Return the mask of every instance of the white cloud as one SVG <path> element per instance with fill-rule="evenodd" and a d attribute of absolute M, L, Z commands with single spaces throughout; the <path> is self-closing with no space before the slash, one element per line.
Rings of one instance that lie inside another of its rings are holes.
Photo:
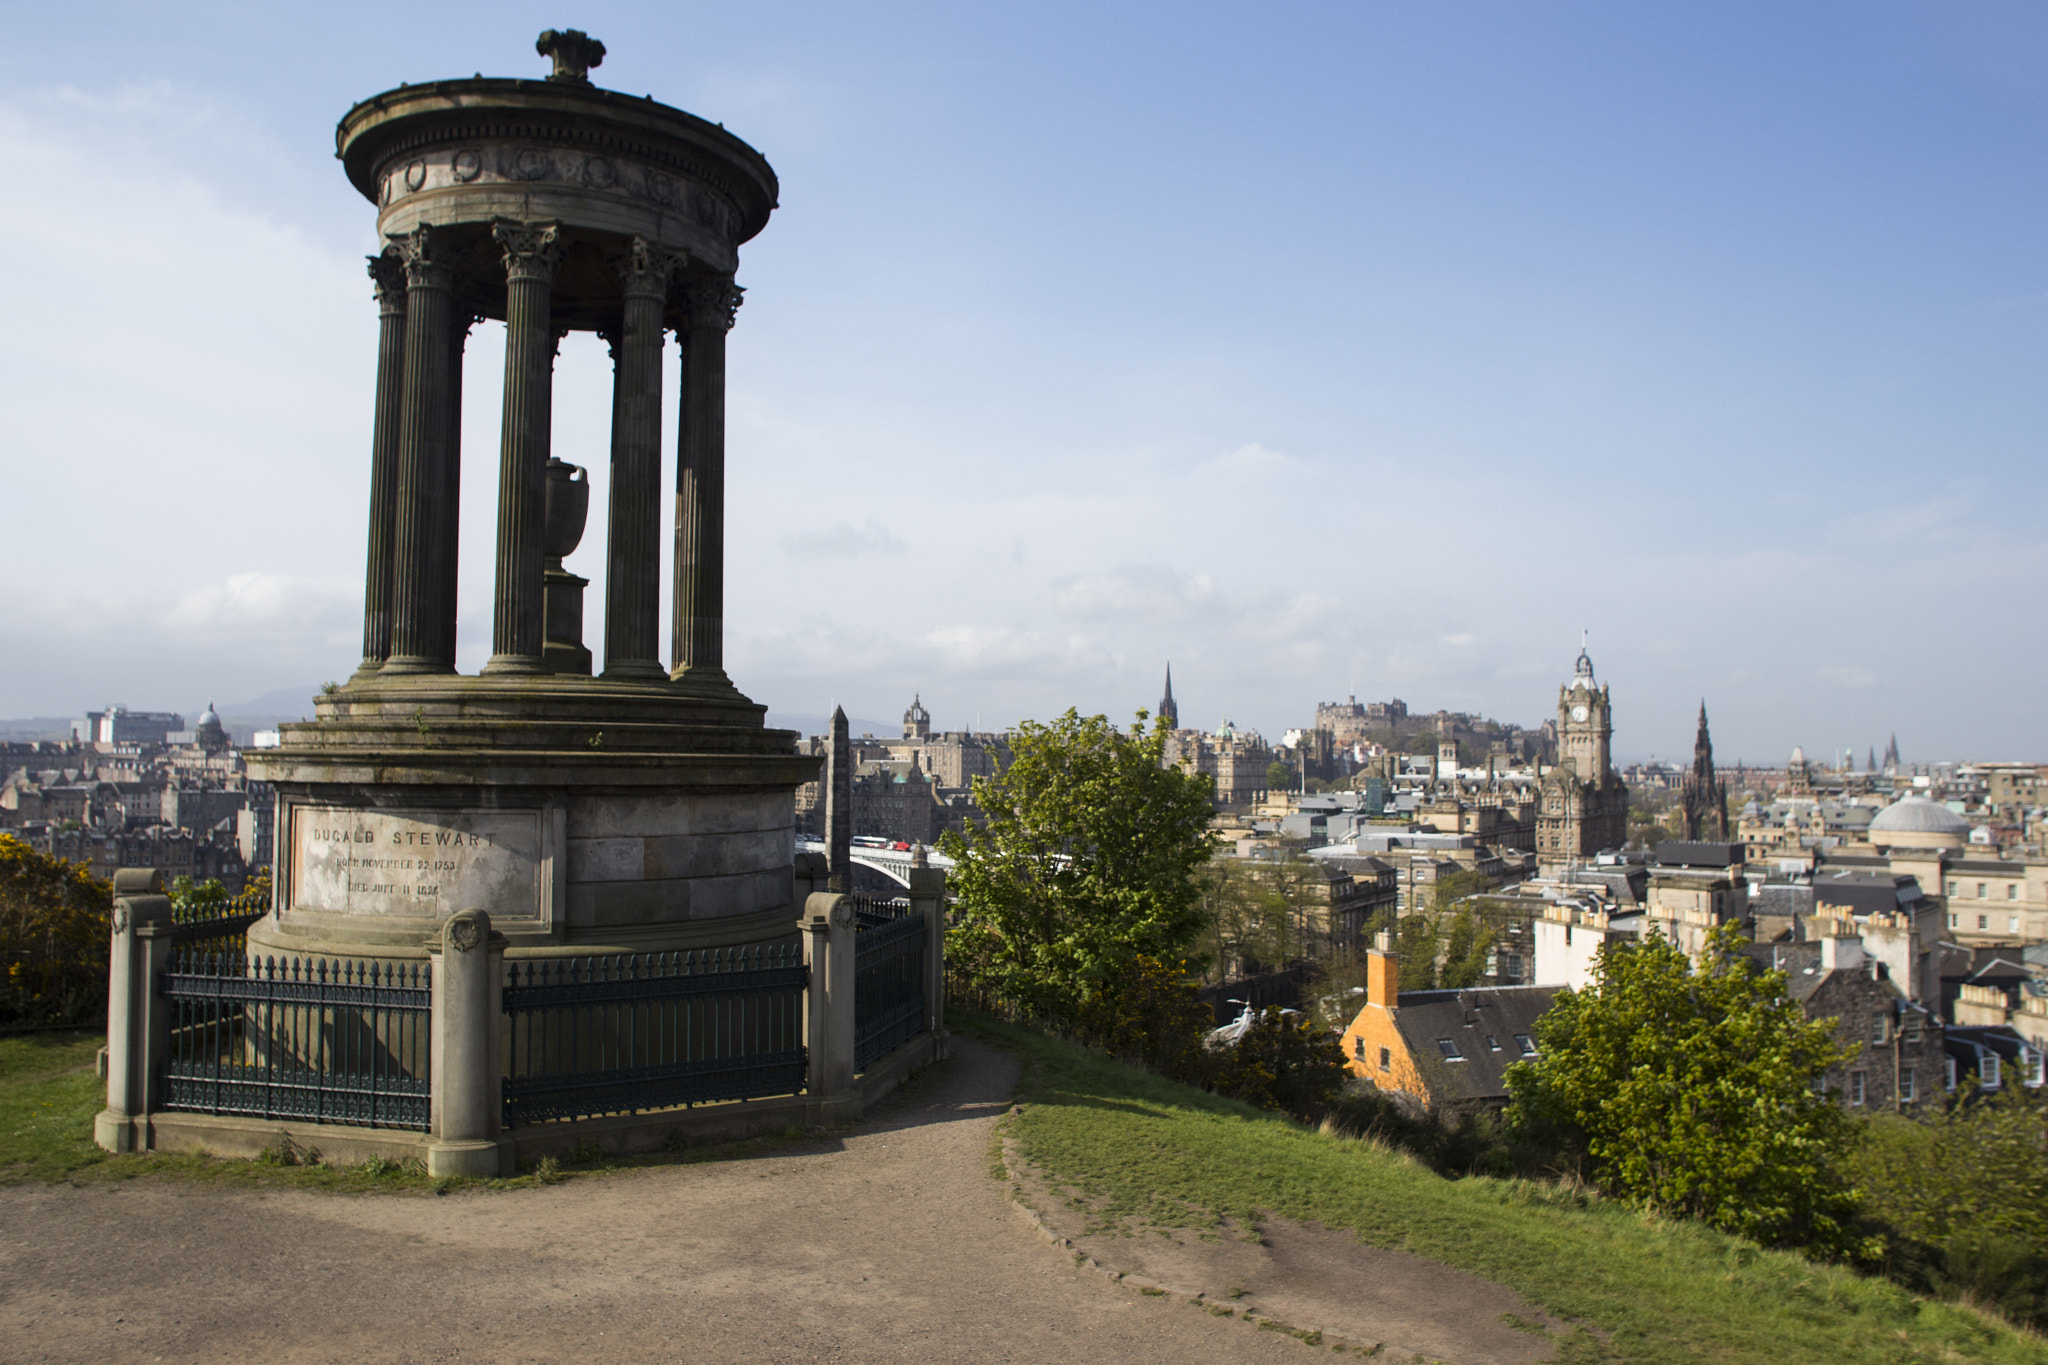
<path fill-rule="evenodd" d="M 801 559 L 847 559 L 905 554 L 907 545 L 878 520 L 871 518 L 858 528 L 843 520 L 821 530 L 809 530 L 783 536 L 778 543 L 787 555 Z"/>

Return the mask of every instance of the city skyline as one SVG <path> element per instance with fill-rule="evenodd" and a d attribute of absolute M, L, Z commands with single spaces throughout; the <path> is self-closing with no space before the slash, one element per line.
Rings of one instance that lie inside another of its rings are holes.
<path fill-rule="evenodd" d="M 1683 757 L 1703 693 L 1728 763 L 1879 747 L 1896 730 L 1910 759 L 2038 757 L 2048 728 L 2024 693 L 2048 648 L 2015 626 L 2048 548 L 2025 508 L 2039 502 L 2048 267 L 2041 239 L 2048 19 L 2021 8 L 1739 6 L 1680 16 L 1585 4 L 1531 12 L 1121 7 L 946 18 L 919 7 L 662 16 L 615 6 L 363 10 L 264 27 L 204 4 L 172 15 L 119 4 L 41 13 L 20 39 L 0 118 L 9 173 L 66 210 L 0 224 L 16 259 L 124 264 L 24 272 L 5 386 L 16 506 L 82 514 L 15 517 L 17 553 L 44 570 L 0 607 L 0 716 L 227 701 L 347 676 L 358 655 L 374 310 L 361 267 L 373 216 L 327 157 L 333 120 L 392 79 L 541 74 L 532 33 L 574 22 L 607 42 L 597 81 L 728 123 L 776 165 L 785 204 L 746 253 L 750 300 L 731 339 L 728 661 L 741 688 L 776 712 L 895 715 L 919 689 L 948 728 L 1153 705 L 1169 658 L 1187 722 L 1283 732 L 1346 693 L 1540 724 L 1585 630 L 1615 703 L 1617 755 Z M 488 640 L 496 383 L 468 393 L 460 667 L 474 670 Z M 603 479 L 608 374 L 596 342 L 567 343 L 556 381 L 556 448 Z M 603 508 L 570 565 L 602 602 Z M 503 329 L 486 323 L 470 342 L 472 373 L 496 374 Z M 409 40 L 395 72 L 384 19 L 405 13 Z"/>

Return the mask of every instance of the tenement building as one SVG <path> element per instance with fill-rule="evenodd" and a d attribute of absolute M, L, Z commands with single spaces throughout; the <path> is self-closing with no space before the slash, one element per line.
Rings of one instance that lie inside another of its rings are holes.
<path fill-rule="evenodd" d="M 1624 846 L 1627 835 L 1628 790 L 1611 764 L 1612 722 L 1608 687 L 1597 682 L 1589 655 L 1582 648 L 1570 682 L 1561 687 L 1558 704 L 1559 760 L 1543 777 L 1536 825 L 1538 865 L 1548 872 Z"/>

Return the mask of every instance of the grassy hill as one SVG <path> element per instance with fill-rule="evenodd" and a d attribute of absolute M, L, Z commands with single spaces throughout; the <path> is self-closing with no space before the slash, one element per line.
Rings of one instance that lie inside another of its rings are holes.
<path fill-rule="evenodd" d="M 1587 1329 L 1561 1347 L 1560 1359 L 1662 1362 L 2048 1362 L 2048 1343 L 1963 1306 L 1920 1298 L 1888 1283 L 1548 1184 L 1480 1178 L 1449 1180 L 1378 1144 L 1326 1133 L 1126 1067 L 1028 1031 L 964 1013 L 955 1024 L 1021 1055 L 1025 1067 L 1008 1136 L 1049 1179 L 1085 1191 L 1106 1214 L 1171 1228 L 1273 1216 L 1349 1230 L 1371 1245 L 1406 1251 L 1505 1285 L 1546 1310 Z"/>

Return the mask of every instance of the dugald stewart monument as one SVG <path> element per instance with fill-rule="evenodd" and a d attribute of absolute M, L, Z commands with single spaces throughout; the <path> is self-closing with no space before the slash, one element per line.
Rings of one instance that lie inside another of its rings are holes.
<path fill-rule="evenodd" d="M 595 87 L 587 75 L 605 49 L 580 31 L 548 31 L 538 44 L 555 68 L 545 80 L 475 77 L 400 87 L 359 102 L 337 127 L 337 153 L 352 183 L 375 208 L 384 251 L 369 262 L 380 327 L 371 462 L 363 658 L 351 677 L 250 765 L 279 791 L 274 914 L 251 933 L 252 948 L 333 953 L 418 951 L 454 911 L 484 908 L 512 952 L 692 948 L 791 936 L 793 790 L 817 769 L 729 678 L 722 664 L 726 339 L 743 296 L 733 280 L 740 246 L 762 230 L 777 203 L 777 177 L 761 154 L 721 126 L 660 103 Z M 456 546 L 464 340 L 481 318 L 506 324 L 491 656 L 477 677 L 456 673 Z M 600 482 L 550 457 L 552 368 L 560 338 L 579 329 L 603 336 L 615 361 L 610 469 Z M 602 650 L 596 663 L 582 636 L 584 582 L 559 565 L 578 542 L 593 481 L 610 497 Z M 673 611 L 663 663 L 659 536 L 674 534 Z M 663 527 L 662 446 L 672 431 L 677 451 L 673 528 Z M 680 413 L 663 413 L 662 366 L 680 366 Z"/>
<path fill-rule="evenodd" d="M 776 208 L 777 179 L 762 155 L 714 122 L 590 83 L 604 46 L 578 30 L 546 31 L 537 46 L 555 68 L 545 79 L 465 78 L 401 87 L 358 103 L 338 125 L 337 155 L 375 211 L 384 249 L 369 261 L 379 320 L 362 661 L 248 767 L 276 790 L 276 853 L 268 898 L 199 920 L 175 908 L 151 869 L 122 870 L 115 879 L 104 1148 L 257 1153 L 283 1135 L 341 1160 L 418 1159 L 435 1175 L 496 1175 L 591 1142 L 611 1151 L 850 1119 L 916 1066 L 942 1054 L 943 872 L 919 863 L 898 876 L 909 898 L 878 904 L 827 891 L 825 860 L 793 849 L 794 792 L 820 768 L 730 680 L 722 664 L 725 342 L 739 306 L 738 252 Z M 456 673 L 456 560 L 465 338 L 482 318 L 506 325 L 491 654 L 477 676 Z M 602 649 L 584 645 L 584 581 L 561 562 L 581 541 L 593 480 L 549 451 L 557 342 L 574 329 L 604 336 L 615 361 Z M 660 621 L 663 444 L 675 439 L 673 619 Z M 663 364 L 680 366 L 680 411 L 663 421 Z"/>

